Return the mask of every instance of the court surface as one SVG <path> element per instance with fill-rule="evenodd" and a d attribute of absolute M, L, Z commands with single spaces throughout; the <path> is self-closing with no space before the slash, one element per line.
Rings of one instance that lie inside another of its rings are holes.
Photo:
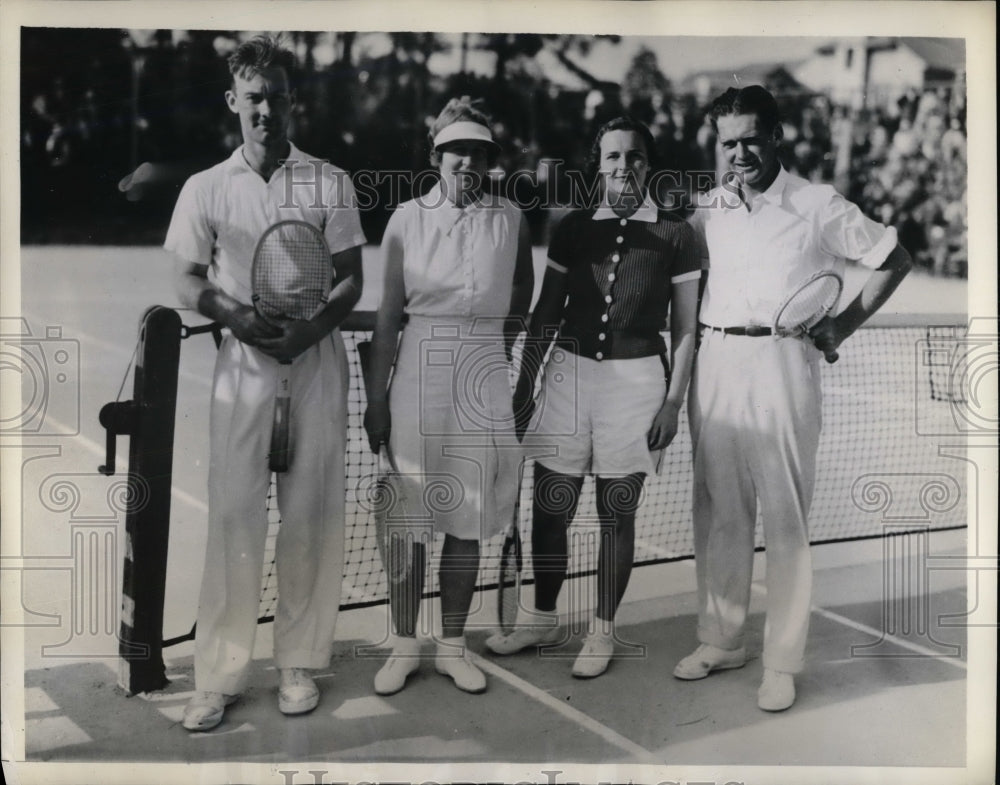
<path fill-rule="evenodd" d="M 486 695 L 467 696 L 435 672 L 429 657 L 404 691 L 388 698 L 375 697 L 370 686 L 385 650 L 371 650 L 386 634 L 384 606 L 341 613 L 336 656 L 318 678 L 324 696 L 318 709 L 308 716 L 287 719 L 277 712 L 269 653 L 271 625 L 260 626 L 251 686 L 215 732 L 189 735 L 178 723 L 193 683 L 189 642 L 165 650 L 170 688 L 147 696 L 126 697 L 116 686 L 116 662 L 108 635 L 77 634 L 67 518 L 28 496 L 50 477 L 68 476 L 79 491 L 71 519 L 105 520 L 121 543 L 124 515 L 108 516 L 104 499 L 111 481 L 94 473 L 104 454 L 104 434 L 96 416 L 101 404 L 114 399 L 131 354 L 140 315 L 153 303 L 176 305 L 167 258 L 157 249 L 36 247 L 22 250 L 23 327 L 54 340 L 74 342 L 79 355 L 78 404 L 52 398 L 48 432 L 22 439 L 22 519 L 7 542 L 5 565 L 22 570 L 21 602 L 27 613 L 24 656 L 25 754 L 34 761 L 244 761 L 271 764 L 287 761 L 466 763 L 495 762 L 720 766 L 819 766 L 964 767 L 967 763 L 969 683 L 965 612 L 979 603 L 964 557 L 969 550 L 966 529 L 814 546 L 815 602 L 806 669 L 798 678 L 799 698 L 792 710 L 771 716 L 756 707 L 763 604 L 762 563 L 757 565 L 748 665 L 698 682 L 676 681 L 670 670 L 694 645 L 694 568 L 691 559 L 637 569 L 620 614 L 620 654 L 605 676 L 587 682 L 568 675 L 579 643 L 577 630 L 564 648 L 495 658 L 484 649 L 494 598 L 482 592 L 482 628 L 470 630 L 469 643 L 490 680 Z M 196 598 L 202 541 L 196 531 L 171 539 L 170 602 L 164 635 L 184 633 Z M 887 308 L 898 311 L 965 312 L 966 283 L 916 276 L 909 278 Z M 204 457 L 196 446 L 179 456 L 173 503 L 182 511 L 204 509 Z M 212 365 L 209 357 L 182 370 L 181 395 L 207 401 Z M 372 249 L 366 249 L 366 293 L 361 309 L 376 306 L 379 276 Z M 119 607 L 120 576 L 111 574 L 103 587 L 109 607 Z M 198 435 L 203 423 L 178 421 L 178 434 Z M 586 578 L 567 594 L 593 595 Z M 118 466 L 125 469 L 126 439 L 119 439 Z M 113 574 L 120 553 L 102 561 Z"/>
<path fill-rule="evenodd" d="M 642 652 L 620 643 L 619 652 L 634 655 L 615 661 L 603 677 L 585 682 L 568 674 L 579 643 L 576 635 L 565 647 L 498 658 L 484 649 L 485 630 L 471 632 L 468 641 L 488 674 L 487 694 L 464 695 L 435 671 L 429 657 L 400 694 L 383 698 L 373 695 L 371 684 L 382 659 L 355 657 L 356 650 L 382 638 L 386 614 L 382 608 L 344 612 L 339 623 L 338 646 L 330 667 L 318 673 L 323 701 L 311 715 L 286 719 L 276 710 L 276 674 L 269 660 L 271 625 L 262 625 L 249 691 L 228 710 L 224 724 L 211 733 L 189 734 L 178 723 L 194 685 L 189 643 L 167 649 L 169 688 L 146 697 L 125 697 L 115 685 L 114 661 L 49 662 L 25 674 L 28 759 L 52 760 L 249 761 L 266 763 L 296 760 L 411 762 L 564 761 L 594 764 L 609 762 L 668 765 L 963 766 L 966 760 L 967 649 L 963 627 L 943 625 L 942 616 L 965 614 L 965 572 L 935 571 L 929 590 L 913 613 L 928 613 L 927 633 L 888 637 L 877 650 L 853 649 L 881 641 L 883 578 L 905 565 L 884 561 L 881 541 L 815 546 L 816 588 L 806 669 L 797 680 L 799 699 L 790 711 L 772 715 L 758 710 L 755 698 L 761 672 L 762 586 L 756 582 L 747 666 L 694 683 L 672 678 L 673 665 L 694 646 L 693 562 L 689 561 L 639 569 L 620 615 L 622 643 L 646 647 Z M 955 556 L 965 553 L 964 530 L 930 535 L 934 556 Z"/>

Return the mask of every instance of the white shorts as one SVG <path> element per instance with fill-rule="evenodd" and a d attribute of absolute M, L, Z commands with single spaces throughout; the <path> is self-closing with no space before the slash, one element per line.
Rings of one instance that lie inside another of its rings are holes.
<path fill-rule="evenodd" d="M 635 473 L 652 474 L 655 470 L 654 458 L 649 451 L 647 437 L 654 418 L 662 405 L 666 392 L 663 366 L 659 356 L 628 359 L 599 361 L 579 356 L 555 346 L 546 365 L 541 390 L 532 421 L 524 440 L 529 455 L 553 471 L 575 476 L 591 473 L 603 477 L 622 476 Z"/>

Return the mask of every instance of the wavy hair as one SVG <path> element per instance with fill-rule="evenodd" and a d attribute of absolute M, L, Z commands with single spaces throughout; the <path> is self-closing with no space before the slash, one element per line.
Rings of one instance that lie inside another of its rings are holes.
<path fill-rule="evenodd" d="M 595 177 L 600 168 L 601 148 L 601 141 L 606 134 L 615 131 L 631 131 L 637 133 L 643 141 L 651 174 L 659 168 L 659 161 L 654 138 L 650 129 L 646 124 L 629 115 L 623 115 L 610 120 L 599 128 L 587 158 L 587 168 L 591 176 Z"/>
<path fill-rule="evenodd" d="M 759 85 L 751 85 L 741 88 L 730 88 L 714 99 L 709 110 L 713 126 L 717 128 L 717 121 L 719 117 L 735 115 L 755 115 L 760 121 L 767 132 L 773 131 L 781 122 L 780 112 L 774 96 L 766 89 Z"/>
<path fill-rule="evenodd" d="M 428 141 L 430 149 L 430 164 L 436 168 L 440 165 L 440 157 L 434 146 L 434 138 L 445 128 L 453 123 L 465 121 L 478 123 L 490 128 L 492 124 L 492 119 L 484 101 L 480 99 L 473 99 L 467 95 L 450 99 L 430 125 L 428 136 Z"/>
<path fill-rule="evenodd" d="M 228 67 L 232 77 L 250 78 L 268 68 L 279 67 L 284 69 L 293 86 L 294 81 L 296 61 L 293 53 L 283 45 L 282 37 L 270 34 L 259 34 L 240 44 L 227 61 Z"/>

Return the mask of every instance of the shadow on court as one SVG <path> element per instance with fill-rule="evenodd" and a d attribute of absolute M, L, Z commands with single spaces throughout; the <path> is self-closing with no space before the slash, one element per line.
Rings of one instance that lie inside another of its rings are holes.
<path fill-rule="evenodd" d="M 470 647 L 487 662 L 489 689 L 485 695 L 465 695 L 434 670 L 431 645 L 424 647 L 427 657 L 402 692 L 382 699 L 371 692 L 372 678 L 383 661 L 378 657 L 355 658 L 355 647 L 367 645 L 365 640 L 340 640 L 330 667 L 317 675 L 323 695 L 319 707 L 310 715 L 286 718 L 277 711 L 275 691 L 277 676 L 268 659 L 255 660 L 248 690 L 213 733 L 189 734 L 179 722 L 194 682 L 190 655 L 178 656 L 168 663 L 169 689 L 149 696 L 126 697 L 115 685 L 115 676 L 106 663 L 77 663 L 31 671 L 25 675 L 28 760 L 244 761 L 266 763 L 294 760 L 361 761 L 654 762 L 680 764 L 923 766 L 961 766 L 965 762 L 966 738 L 965 601 L 964 573 L 955 571 L 933 582 L 925 594 L 907 599 L 910 628 L 894 618 L 896 637 L 873 647 L 893 603 L 882 601 L 883 565 L 876 561 L 818 570 L 806 670 L 797 678 L 798 700 L 791 710 L 771 715 L 756 708 L 756 690 L 761 677 L 762 597 L 754 592 L 746 666 L 691 683 L 672 678 L 673 665 L 694 646 L 694 601 L 691 592 L 638 600 L 628 604 L 620 637 L 645 647 L 643 655 L 617 659 L 602 678 L 586 681 L 572 679 L 569 672 L 580 642 L 575 637 L 561 650 L 532 651 L 501 658 L 486 654 L 484 629 L 469 634 Z M 677 564 L 655 569 L 691 569 Z"/>
<path fill-rule="evenodd" d="M 26 714 L 29 760 L 117 760 L 214 761 L 235 759 L 258 762 L 290 760 L 387 761 L 424 760 L 545 760 L 552 750 L 586 749 L 588 761 L 620 759 L 621 751 L 591 738 L 582 746 L 580 728 L 546 719 L 545 727 L 525 737 L 524 696 L 494 680 L 487 695 L 475 696 L 462 693 L 436 672 L 429 656 L 401 693 L 384 699 L 372 694 L 371 683 L 382 659 L 356 660 L 352 655 L 356 641 L 342 642 L 329 668 L 315 674 L 323 695 L 319 707 L 309 715 L 285 718 L 276 707 L 277 672 L 264 661 L 255 661 L 250 677 L 251 687 L 226 712 L 224 723 L 212 732 L 189 734 L 179 723 L 193 684 L 191 657 L 174 662 L 168 670 L 171 686 L 149 697 L 127 697 L 115 684 L 114 676 L 105 665 L 82 663 L 29 672 L 26 679 Z"/>
<path fill-rule="evenodd" d="M 742 669 L 718 672 L 703 680 L 686 682 L 672 678 L 673 665 L 693 647 L 696 619 L 689 615 L 628 626 L 621 636 L 646 645 L 646 657 L 616 661 L 602 678 L 584 683 L 568 677 L 573 660 L 523 654 L 504 659 L 505 667 L 643 747 L 664 762 L 690 764 L 738 764 L 825 765 L 908 766 L 963 765 L 965 758 L 965 670 L 941 659 L 921 656 L 890 642 L 877 650 L 878 656 L 862 656 L 850 647 L 879 641 L 867 635 L 815 614 L 812 619 L 806 669 L 796 679 L 798 699 L 791 711 L 767 714 L 756 707 L 756 692 L 763 670 L 761 659 L 763 616 L 754 613 L 747 643 L 750 660 Z M 835 608 L 836 613 L 852 620 L 880 619 L 881 602 Z M 944 612 L 965 610 L 964 592 L 957 590 L 933 596 L 934 604 Z M 960 629 L 937 633 L 937 640 L 965 644 Z M 574 655 L 579 647 L 575 641 L 565 648 Z"/>

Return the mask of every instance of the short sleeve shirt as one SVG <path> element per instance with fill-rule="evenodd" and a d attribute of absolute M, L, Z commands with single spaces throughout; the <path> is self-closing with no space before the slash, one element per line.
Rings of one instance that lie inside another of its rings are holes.
<path fill-rule="evenodd" d="M 650 201 L 628 219 L 619 218 L 607 207 L 575 211 L 566 216 L 557 227 L 549 247 L 549 266 L 567 274 L 568 301 L 564 314 L 566 332 L 579 335 L 608 329 L 642 333 L 659 332 L 665 328 L 673 284 L 700 278 L 700 263 L 694 232 L 686 222 L 656 208 Z"/>
<path fill-rule="evenodd" d="M 698 237 L 703 266 L 708 272 L 700 313 L 700 322 L 715 327 L 770 325 L 779 306 L 796 287 L 817 272 L 830 270 L 843 275 L 846 260 L 854 260 L 872 269 L 880 267 L 897 243 L 896 231 L 866 217 L 859 208 L 836 192 L 831 186 L 811 183 L 782 169 L 772 185 L 748 205 L 734 188 L 723 186 L 710 192 L 689 220 Z"/>
<path fill-rule="evenodd" d="M 465 208 L 460 208 L 445 198 L 437 184 L 425 195 L 401 204 L 393 214 L 387 229 L 402 236 L 404 251 L 403 266 L 406 314 L 421 316 L 493 317 L 506 316 L 509 311 L 522 214 L 514 204 L 503 198 L 487 194 Z"/>
<path fill-rule="evenodd" d="M 292 145 L 289 156 L 267 182 L 246 162 L 242 146 L 228 159 L 189 178 L 183 187 L 176 203 L 164 247 L 183 260 L 208 266 L 208 279 L 237 301 L 247 304 L 251 302 L 251 271 L 253 254 L 258 240 L 269 226 L 283 220 L 298 220 L 310 223 L 323 231 L 332 255 L 365 243 L 354 188 L 348 173 L 326 161 L 309 156 Z"/>

